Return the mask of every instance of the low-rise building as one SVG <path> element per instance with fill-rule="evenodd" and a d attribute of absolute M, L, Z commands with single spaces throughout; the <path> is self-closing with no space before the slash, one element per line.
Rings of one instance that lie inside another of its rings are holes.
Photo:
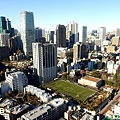
<path fill-rule="evenodd" d="M 88 76 L 84 76 L 86 77 L 82 77 L 81 79 L 78 79 L 78 83 L 84 85 L 91 86 L 92 87 L 99 88 L 102 84 L 102 80 L 99 78 Z"/>
<path fill-rule="evenodd" d="M 66 101 L 62 98 L 58 98 L 54 99 L 48 103 L 46 104 L 44 104 L 36 108 L 21 116 L 21 119 L 24 120 L 55 120 L 60 118 L 64 113 L 67 109 L 67 101 Z"/>
<path fill-rule="evenodd" d="M 6 120 L 11 120 L 10 117 L 11 119 L 11 115 L 7 110 L 17 105 L 17 100 L 13 99 L 7 99 L 3 101 L 0 105 L 0 114 L 3 115 Z"/>
<path fill-rule="evenodd" d="M 29 92 L 33 95 L 37 95 L 36 96 L 42 100 L 40 101 L 46 102 L 50 101 L 52 99 L 52 95 L 51 97 L 50 93 L 46 93 L 45 90 L 41 90 L 40 88 L 35 87 L 31 85 L 29 85 L 25 87 L 24 90 L 24 94 L 25 92 Z"/>

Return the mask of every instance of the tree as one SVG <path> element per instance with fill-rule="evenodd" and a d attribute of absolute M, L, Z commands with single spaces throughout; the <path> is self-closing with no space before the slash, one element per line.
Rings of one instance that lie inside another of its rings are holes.
<path fill-rule="evenodd" d="M 100 78 L 100 73 L 98 71 L 94 70 L 92 70 L 91 76 L 95 77 Z"/>

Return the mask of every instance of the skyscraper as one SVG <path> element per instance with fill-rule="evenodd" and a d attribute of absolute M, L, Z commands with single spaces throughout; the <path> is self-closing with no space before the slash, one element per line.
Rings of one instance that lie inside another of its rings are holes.
<path fill-rule="evenodd" d="M 79 37 L 79 42 L 81 42 L 85 44 L 86 44 L 87 36 L 87 26 L 82 26 L 82 29 L 79 36 L 80 38 Z"/>
<path fill-rule="evenodd" d="M 36 28 L 35 29 L 35 40 L 38 41 L 39 41 L 40 38 L 42 38 L 42 29 L 38 27 Z"/>
<path fill-rule="evenodd" d="M 56 44 L 48 43 L 42 44 L 38 42 L 36 43 L 32 43 L 33 53 L 33 62 L 34 72 L 36 75 L 36 80 L 35 82 L 37 83 L 35 83 L 37 86 L 41 84 L 42 83 L 46 83 L 55 78 L 57 74 L 57 48 Z"/>
<path fill-rule="evenodd" d="M 73 49 L 73 61 L 74 63 L 76 59 L 80 59 L 88 57 L 87 56 L 86 49 L 86 45 L 82 44 L 83 43 L 76 42 L 76 44 L 74 44 Z"/>
<path fill-rule="evenodd" d="M 23 44 L 23 49 L 26 56 L 31 56 L 32 54 L 32 42 L 36 41 L 35 40 L 34 29 L 34 21 L 33 12 L 23 11 L 22 13 L 21 11 L 20 18 L 21 16 L 20 21 L 20 27 L 21 37 Z"/>
<path fill-rule="evenodd" d="M 14 28 L 11 27 L 11 20 L 10 22 L 8 18 L 6 21 L 6 18 L 2 16 L 0 18 L 0 32 L 1 34 L 10 33 L 10 37 L 13 37 L 14 35 Z"/>
<path fill-rule="evenodd" d="M 60 23 L 56 28 L 56 37 L 57 47 L 66 47 L 66 27 L 64 25 L 60 25 Z"/>
<path fill-rule="evenodd" d="M 99 38 L 101 41 L 101 46 L 103 42 L 106 38 L 106 28 L 104 27 L 100 27 L 99 30 Z"/>
<path fill-rule="evenodd" d="M 70 41 L 69 42 L 70 46 L 68 47 L 73 47 L 73 43 L 74 45 L 77 41 L 78 43 L 79 38 L 78 29 L 78 24 L 73 21 L 71 22 L 69 22 L 71 23 L 66 26 L 66 39 Z"/>

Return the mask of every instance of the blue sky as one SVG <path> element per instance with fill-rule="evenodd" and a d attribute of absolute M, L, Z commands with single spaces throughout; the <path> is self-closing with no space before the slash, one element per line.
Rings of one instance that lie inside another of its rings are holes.
<path fill-rule="evenodd" d="M 62 24 L 66 25 L 67 24 L 71 21 L 73 20 L 77 22 L 79 25 L 79 30 L 81 26 L 87 26 L 89 31 L 93 29 L 99 29 L 99 27 L 104 26 L 107 28 L 107 31 L 111 31 L 117 28 L 120 28 L 120 0 L 1 0 L 0 3 L 0 16 L 4 16 L 10 19 L 13 27 L 19 30 L 20 28 L 20 12 L 24 10 L 33 12 L 34 13 L 34 17 L 35 27 L 39 27 L 44 28 L 47 30 L 55 30 L 56 25 L 58 24 Z"/>

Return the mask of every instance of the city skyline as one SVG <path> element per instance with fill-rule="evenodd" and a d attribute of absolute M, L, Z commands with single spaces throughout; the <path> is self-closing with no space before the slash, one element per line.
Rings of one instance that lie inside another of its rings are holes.
<path fill-rule="evenodd" d="M 108 1 L 110 0 L 103 0 L 99 1 L 93 0 L 86 1 L 82 0 L 57 0 L 58 1 L 54 0 L 50 1 L 49 0 L 39 1 L 36 0 L 32 1 L 27 0 L 25 1 L 17 1 L 13 0 L 11 1 L 1 1 L 1 9 L 0 14 L 1 16 L 5 16 L 7 18 L 12 22 L 12 26 L 20 31 L 20 15 L 21 11 L 29 11 L 33 12 L 34 16 L 35 23 L 35 27 L 39 27 L 44 28 L 47 30 L 55 30 L 56 26 L 56 25 L 61 24 L 67 25 L 69 22 L 74 20 L 75 22 L 79 24 L 79 29 L 81 25 L 82 26 L 87 26 L 89 32 L 90 31 L 93 29 L 97 29 L 98 31 L 100 27 L 106 27 L 106 32 L 114 30 L 117 28 L 120 28 L 119 21 L 120 21 L 120 17 L 118 15 L 118 9 L 120 1 L 118 0 L 112 1 L 114 0 Z M 14 7 L 14 8 L 12 7 L 13 5 Z"/>

